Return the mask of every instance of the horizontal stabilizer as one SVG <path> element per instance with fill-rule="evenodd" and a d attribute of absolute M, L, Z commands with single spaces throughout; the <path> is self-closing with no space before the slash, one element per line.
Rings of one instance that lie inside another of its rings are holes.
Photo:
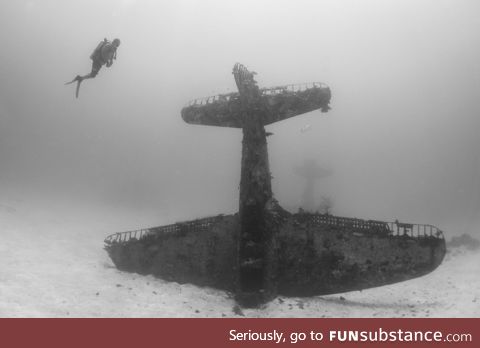
<path fill-rule="evenodd" d="M 331 93 L 329 87 L 324 84 L 316 82 L 306 84 L 290 85 L 265 89 L 260 89 L 260 97 L 262 110 L 267 111 L 259 113 L 259 117 L 263 117 L 263 125 L 266 125 L 309 112 L 319 109 L 324 113 L 330 109 L 329 104 L 331 97 Z M 243 117 L 242 113 L 244 109 L 242 105 L 239 92 L 208 97 L 191 101 L 188 106 L 184 107 L 181 112 L 182 117 L 185 122 L 192 124 L 239 128 L 242 128 L 242 123 Z"/>

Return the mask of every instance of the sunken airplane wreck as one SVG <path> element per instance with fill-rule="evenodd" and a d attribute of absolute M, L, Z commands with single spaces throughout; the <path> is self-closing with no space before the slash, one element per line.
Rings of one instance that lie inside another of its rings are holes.
<path fill-rule="evenodd" d="M 267 302 L 278 295 L 291 296 L 308 296 L 329 294 L 370 288 L 407 280 L 424 275 L 434 270 L 443 260 L 446 250 L 442 231 L 431 225 L 410 224 L 359 219 L 304 212 L 293 214 L 283 209 L 273 197 L 268 159 L 265 125 L 315 110 L 328 111 L 331 94 L 329 87 L 321 83 L 313 83 L 259 89 L 252 73 L 238 62 L 232 71 L 239 92 L 194 100 L 181 110 L 183 121 L 191 124 L 240 128 L 243 132 L 239 212 L 235 214 L 210 217 L 163 226 L 112 234 L 105 239 L 105 248 L 118 269 L 143 274 L 151 274 L 166 280 L 212 287 L 234 292 L 237 303 L 245 307 L 255 307 Z"/>

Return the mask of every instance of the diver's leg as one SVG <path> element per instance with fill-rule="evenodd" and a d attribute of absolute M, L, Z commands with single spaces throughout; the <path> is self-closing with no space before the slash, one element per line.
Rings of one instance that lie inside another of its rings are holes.
<path fill-rule="evenodd" d="M 76 98 L 78 98 L 80 86 L 81 82 L 86 79 L 95 78 L 101 68 L 102 64 L 101 63 L 97 61 L 93 61 L 92 65 L 92 69 L 90 73 L 84 76 L 77 76 Z"/>
<path fill-rule="evenodd" d="M 97 75 L 95 74 L 89 73 L 89 74 L 82 76 L 79 77 L 79 80 L 83 80 L 93 78 Z"/>
<path fill-rule="evenodd" d="M 100 61 L 96 60 L 95 59 L 92 63 L 92 68 L 90 73 L 80 78 L 83 79 L 81 80 L 86 79 L 95 78 L 102 66 L 102 64 Z"/>
<path fill-rule="evenodd" d="M 88 74 L 83 76 L 77 75 L 72 81 L 65 83 L 66 85 L 86 79 L 94 78 L 98 73 L 102 65 L 98 62 L 93 62 L 91 72 Z"/>

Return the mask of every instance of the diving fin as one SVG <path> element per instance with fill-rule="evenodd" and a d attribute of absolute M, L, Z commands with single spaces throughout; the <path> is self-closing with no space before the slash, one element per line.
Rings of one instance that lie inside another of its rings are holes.
<path fill-rule="evenodd" d="M 77 75 L 72 81 L 65 83 L 65 85 L 72 84 L 74 82 L 79 81 L 81 80 L 81 76 L 79 75 Z"/>
<path fill-rule="evenodd" d="M 80 86 L 80 84 L 83 80 L 81 76 L 79 75 L 78 75 L 71 81 L 64 84 L 66 85 L 71 84 L 75 82 L 77 82 L 76 91 L 76 98 L 78 98 Z"/>
<path fill-rule="evenodd" d="M 77 83 L 76 90 L 76 98 L 78 98 L 79 93 L 80 85 L 82 81 L 80 78 Z"/>

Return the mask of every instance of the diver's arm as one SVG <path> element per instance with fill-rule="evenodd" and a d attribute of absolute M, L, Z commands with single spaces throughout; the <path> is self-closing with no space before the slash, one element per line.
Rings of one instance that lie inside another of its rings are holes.
<path fill-rule="evenodd" d="M 104 52 L 104 58 L 106 63 L 106 67 L 110 67 L 113 63 L 114 52 L 111 47 L 107 47 Z"/>

